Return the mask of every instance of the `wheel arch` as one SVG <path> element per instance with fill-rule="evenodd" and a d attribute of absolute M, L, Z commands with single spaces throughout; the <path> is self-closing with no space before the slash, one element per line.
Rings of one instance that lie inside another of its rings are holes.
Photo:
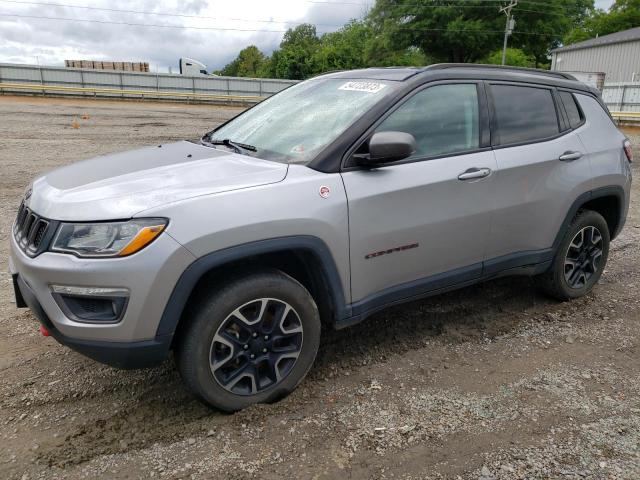
<path fill-rule="evenodd" d="M 611 241 L 620 233 L 624 224 L 625 214 L 624 210 L 625 206 L 625 194 L 624 189 L 620 186 L 608 186 L 598 188 L 580 195 L 574 202 L 568 212 L 555 239 L 553 246 L 554 252 L 558 248 L 567 227 L 578 211 L 586 209 L 595 211 L 602 215 L 605 219 L 609 228 Z"/>
<path fill-rule="evenodd" d="M 257 268 L 275 268 L 294 278 L 309 290 L 317 304 L 323 321 L 334 323 L 338 319 L 348 316 L 344 292 L 340 276 L 330 250 L 321 239 L 311 236 L 290 236 L 258 241 L 232 247 L 211 253 L 197 259 L 185 269 L 174 288 L 165 308 L 156 332 L 156 337 L 174 335 L 185 320 L 185 313 L 190 300 L 195 296 L 200 288 L 213 279 L 238 273 L 248 272 Z"/>
<path fill-rule="evenodd" d="M 623 201 L 616 195 L 611 194 L 594 198 L 592 198 L 582 205 L 580 209 L 594 211 L 602 215 L 606 222 L 609 230 L 610 235 L 612 240 L 616 237 L 619 232 L 622 215 L 621 208 L 622 210 Z"/>

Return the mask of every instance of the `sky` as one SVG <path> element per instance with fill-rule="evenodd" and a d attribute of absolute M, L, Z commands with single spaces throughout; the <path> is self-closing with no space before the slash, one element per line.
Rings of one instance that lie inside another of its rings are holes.
<path fill-rule="evenodd" d="M 152 71 L 166 72 L 171 66 L 176 73 L 179 57 L 189 57 L 205 63 L 210 70 L 218 69 L 236 57 L 239 51 L 247 45 L 254 44 L 268 54 L 278 46 L 286 29 L 306 22 L 316 24 L 319 33 L 335 30 L 352 18 L 361 18 L 373 0 L 121 0 L 0 0 L 0 62 L 52 65 L 63 65 L 65 59 L 84 59 L 118 61 L 148 61 Z M 614 0 L 596 0 L 596 7 L 607 9 Z"/>

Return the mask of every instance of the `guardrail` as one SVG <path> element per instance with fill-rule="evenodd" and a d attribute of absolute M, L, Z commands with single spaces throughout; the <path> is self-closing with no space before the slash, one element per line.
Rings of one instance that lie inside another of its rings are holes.
<path fill-rule="evenodd" d="M 89 96 L 111 99 L 117 98 L 134 99 L 162 99 L 185 100 L 250 104 L 262 101 L 267 96 L 214 94 L 195 92 L 163 91 L 89 87 L 74 87 L 55 85 L 0 82 L 0 93 L 11 93 L 28 92 L 39 93 L 43 95 L 50 94 L 73 95 L 85 97 Z M 640 122 L 640 111 L 611 111 L 611 116 L 618 121 Z"/>
<path fill-rule="evenodd" d="M 109 98 L 137 98 L 141 99 L 148 98 L 183 99 L 204 100 L 209 101 L 247 103 L 257 103 L 268 97 L 261 96 L 241 95 L 230 95 L 212 94 L 188 92 L 177 92 L 145 90 L 81 87 L 71 87 L 54 85 L 38 84 L 4 83 L 0 81 L 0 92 L 5 93 L 11 93 L 27 91 L 35 92 L 45 94 L 49 93 L 74 94 L 82 94 L 82 96 L 93 95 L 94 97 Z"/>
<path fill-rule="evenodd" d="M 613 118 L 619 120 L 624 119 L 628 119 L 640 121 L 640 111 L 638 112 L 626 111 L 621 111 L 623 112 L 617 111 L 619 112 L 610 112 Z"/>
<path fill-rule="evenodd" d="M 602 97 L 610 110 L 618 112 L 640 112 L 640 82 L 611 82 L 605 84 L 602 91 Z"/>
<path fill-rule="evenodd" d="M 293 80 L 218 76 L 210 75 L 184 75 L 169 73 L 154 73 L 72 68 L 18 64 L 0 63 L 0 83 L 21 86 L 14 88 L 13 93 L 22 94 L 37 94 L 63 96 L 94 96 L 104 98 L 161 98 L 174 101 L 191 101 L 210 102 L 231 101 L 249 103 L 254 103 L 278 92 L 298 82 Z M 5 87 L 0 92 L 10 92 L 9 87 Z M 30 85 L 38 88 L 30 89 L 21 85 Z"/>

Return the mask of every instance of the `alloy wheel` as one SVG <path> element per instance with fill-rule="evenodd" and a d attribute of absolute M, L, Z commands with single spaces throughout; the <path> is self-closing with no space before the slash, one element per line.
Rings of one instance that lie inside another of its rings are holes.
<path fill-rule="evenodd" d="M 593 226 L 589 226 L 580 230 L 574 237 L 570 244 L 565 258 L 564 267 L 565 280 L 571 289 L 579 289 L 584 287 L 592 276 L 597 272 L 600 265 L 603 253 L 603 238 L 599 230 Z"/>
<path fill-rule="evenodd" d="M 272 298 L 261 298 L 250 301 L 239 307 L 226 317 L 214 335 L 210 349 L 210 369 L 217 383 L 231 393 L 241 395 L 253 395 L 261 392 L 280 382 L 293 368 L 301 352 L 303 340 L 303 327 L 299 315 L 291 305 L 284 301 Z"/>

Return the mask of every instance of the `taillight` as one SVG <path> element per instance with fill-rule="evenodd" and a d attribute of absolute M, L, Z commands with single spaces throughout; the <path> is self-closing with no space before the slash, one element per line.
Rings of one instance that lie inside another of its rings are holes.
<path fill-rule="evenodd" d="M 629 140 L 625 140 L 623 145 L 624 151 L 629 162 L 632 163 L 633 159 L 633 153 L 631 144 Z"/>

